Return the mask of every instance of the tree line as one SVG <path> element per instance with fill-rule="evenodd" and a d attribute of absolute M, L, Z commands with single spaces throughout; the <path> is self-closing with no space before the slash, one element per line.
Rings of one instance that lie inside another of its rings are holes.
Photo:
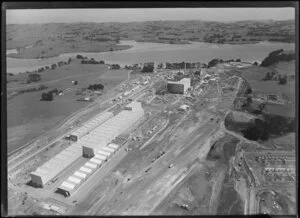
<path fill-rule="evenodd" d="M 54 97 L 54 94 L 57 95 L 63 92 L 61 91 L 63 90 L 59 90 L 56 88 L 48 92 L 43 92 L 41 95 L 41 101 L 52 101 Z"/>
<path fill-rule="evenodd" d="M 267 67 L 271 65 L 279 62 L 280 61 L 288 61 L 295 60 L 295 53 L 293 52 L 284 52 L 283 48 L 278 50 L 272 51 L 262 62 L 260 66 Z"/>
<path fill-rule="evenodd" d="M 104 85 L 100 83 L 99 84 L 95 84 L 89 85 L 87 89 L 94 91 L 97 90 L 103 90 L 104 89 Z"/>

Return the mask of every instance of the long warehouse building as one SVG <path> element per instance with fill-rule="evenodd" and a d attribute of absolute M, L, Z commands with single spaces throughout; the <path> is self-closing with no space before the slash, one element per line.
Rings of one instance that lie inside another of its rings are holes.
<path fill-rule="evenodd" d="M 97 116 L 83 126 L 76 130 L 70 135 L 70 139 L 74 141 L 77 141 L 82 137 L 106 121 L 114 116 L 112 112 L 106 112 Z"/>
<path fill-rule="evenodd" d="M 31 178 L 32 185 L 39 187 L 43 187 L 53 178 L 66 168 L 82 155 L 82 141 L 84 141 L 84 135 L 91 131 L 109 119 L 114 116 L 112 112 L 106 112 L 96 116 L 92 121 L 91 121 L 86 124 L 72 133 L 70 137 L 71 139 L 78 142 L 73 144 L 52 158 L 44 164 L 36 169 L 37 170 L 30 174 Z"/>
<path fill-rule="evenodd" d="M 90 134 L 86 135 L 81 143 L 83 146 L 83 157 L 92 157 L 103 147 L 108 144 L 118 136 L 128 130 L 144 116 L 144 111 L 142 107 L 140 102 L 131 102 L 130 104 L 126 105 L 125 109 L 115 116 L 102 124 L 102 125 L 94 129 Z"/>
<path fill-rule="evenodd" d="M 74 143 L 74 144 L 70 146 L 52 158 L 44 164 L 42 166 L 38 167 L 36 171 L 32 172 L 30 175 L 32 184 L 37 187 L 44 187 L 49 181 L 66 168 L 77 159 L 82 155 L 82 150 L 81 146 L 77 143 Z"/>
<path fill-rule="evenodd" d="M 98 168 L 100 168 L 108 157 L 106 156 L 99 155 L 99 152 L 103 151 L 110 147 L 110 153 L 115 153 L 120 147 L 119 145 L 115 144 L 108 144 L 110 145 L 104 147 L 99 150 L 97 154 L 86 163 L 82 166 L 79 166 L 79 169 L 75 171 L 73 175 L 68 178 L 67 180 L 63 181 L 59 187 L 57 188 L 57 192 L 65 196 L 66 197 L 71 196 L 73 192 L 77 190 Z"/>

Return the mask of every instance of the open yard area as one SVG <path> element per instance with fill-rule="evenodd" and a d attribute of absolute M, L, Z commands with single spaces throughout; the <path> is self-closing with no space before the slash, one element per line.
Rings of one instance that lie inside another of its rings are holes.
<path fill-rule="evenodd" d="M 164 200 L 155 210 L 152 214 L 159 215 L 203 215 L 208 214 L 208 208 L 211 195 L 211 187 L 208 179 L 205 173 L 206 169 L 198 167 L 200 168 L 196 169 L 179 184 Z"/>

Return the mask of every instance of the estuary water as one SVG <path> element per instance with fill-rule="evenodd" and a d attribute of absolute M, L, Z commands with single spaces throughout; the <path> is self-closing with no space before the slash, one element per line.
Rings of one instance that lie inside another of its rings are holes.
<path fill-rule="evenodd" d="M 295 50 L 295 43 L 260 42 L 255 44 L 231 45 L 233 44 L 220 44 L 197 42 L 191 42 L 191 44 L 171 44 L 142 42 L 138 42 L 130 40 L 120 41 L 120 45 L 131 45 L 132 47 L 128 49 L 108 52 L 93 52 L 91 53 L 87 52 L 65 53 L 55 57 L 40 59 L 25 59 L 11 58 L 7 57 L 7 72 L 12 73 L 16 73 L 37 70 L 38 68 L 51 65 L 60 61 L 67 61 L 69 57 L 73 58 L 78 54 L 99 60 L 103 60 L 107 63 L 115 64 L 119 64 L 122 66 L 138 63 L 153 62 L 157 63 L 164 62 L 180 62 L 184 61 L 189 62 L 197 62 L 206 63 L 215 58 L 221 58 L 225 60 L 230 59 L 235 59 L 239 58 L 243 61 L 253 62 L 256 61 L 260 62 L 272 51 L 278 49 L 291 50 Z M 7 50 L 7 54 L 18 52 L 14 49 L 10 50 Z"/>

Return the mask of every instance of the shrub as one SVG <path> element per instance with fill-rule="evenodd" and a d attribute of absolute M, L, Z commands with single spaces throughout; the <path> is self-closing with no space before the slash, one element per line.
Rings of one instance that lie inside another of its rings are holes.
<path fill-rule="evenodd" d="M 44 101 L 52 101 L 53 99 L 53 95 L 52 91 L 48 91 L 50 92 L 43 92 L 41 96 L 41 100 Z"/>
<path fill-rule="evenodd" d="M 287 82 L 287 76 L 285 75 L 284 77 L 280 76 L 279 75 L 278 81 L 279 79 L 278 84 L 281 85 L 285 85 Z"/>
<path fill-rule="evenodd" d="M 41 78 L 42 77 L 38 74 L 32 73 L 33 74 L 29 74 L 28 77 L 28 81 L 33 82 L 39 81 Z"/>
<path fill-rule="evenodd" d="M 145 63 L 141 72 L 143 72 L 148 73 L 153 72 L 154 68 L 154 63 Z"/>
<path fill-rule="evenodd" d="M 78 59 L 84 59 L 84 57 L 83 56 L 78 54 L 76 57 Z"/>
<path fill-rule="evenodd" d="M 111 69 L 120 69 L 120 65 L 116 64 L 112 64 L 111 67 Z"/>
<path fill-rule="evenodd" d="M 57 68 L 57 65 L 56 64 L 52 64 L 51 67 L 52 71 L 53 70 Z"/>
<path fill-rule="evenodd" d="M 104 85 L 100 84 L 94 84 L 93 85 L 89 85 L 89 87 L 87 89 L 95 91 L 93 90 L 100 90 L 104 89 Z"/>

